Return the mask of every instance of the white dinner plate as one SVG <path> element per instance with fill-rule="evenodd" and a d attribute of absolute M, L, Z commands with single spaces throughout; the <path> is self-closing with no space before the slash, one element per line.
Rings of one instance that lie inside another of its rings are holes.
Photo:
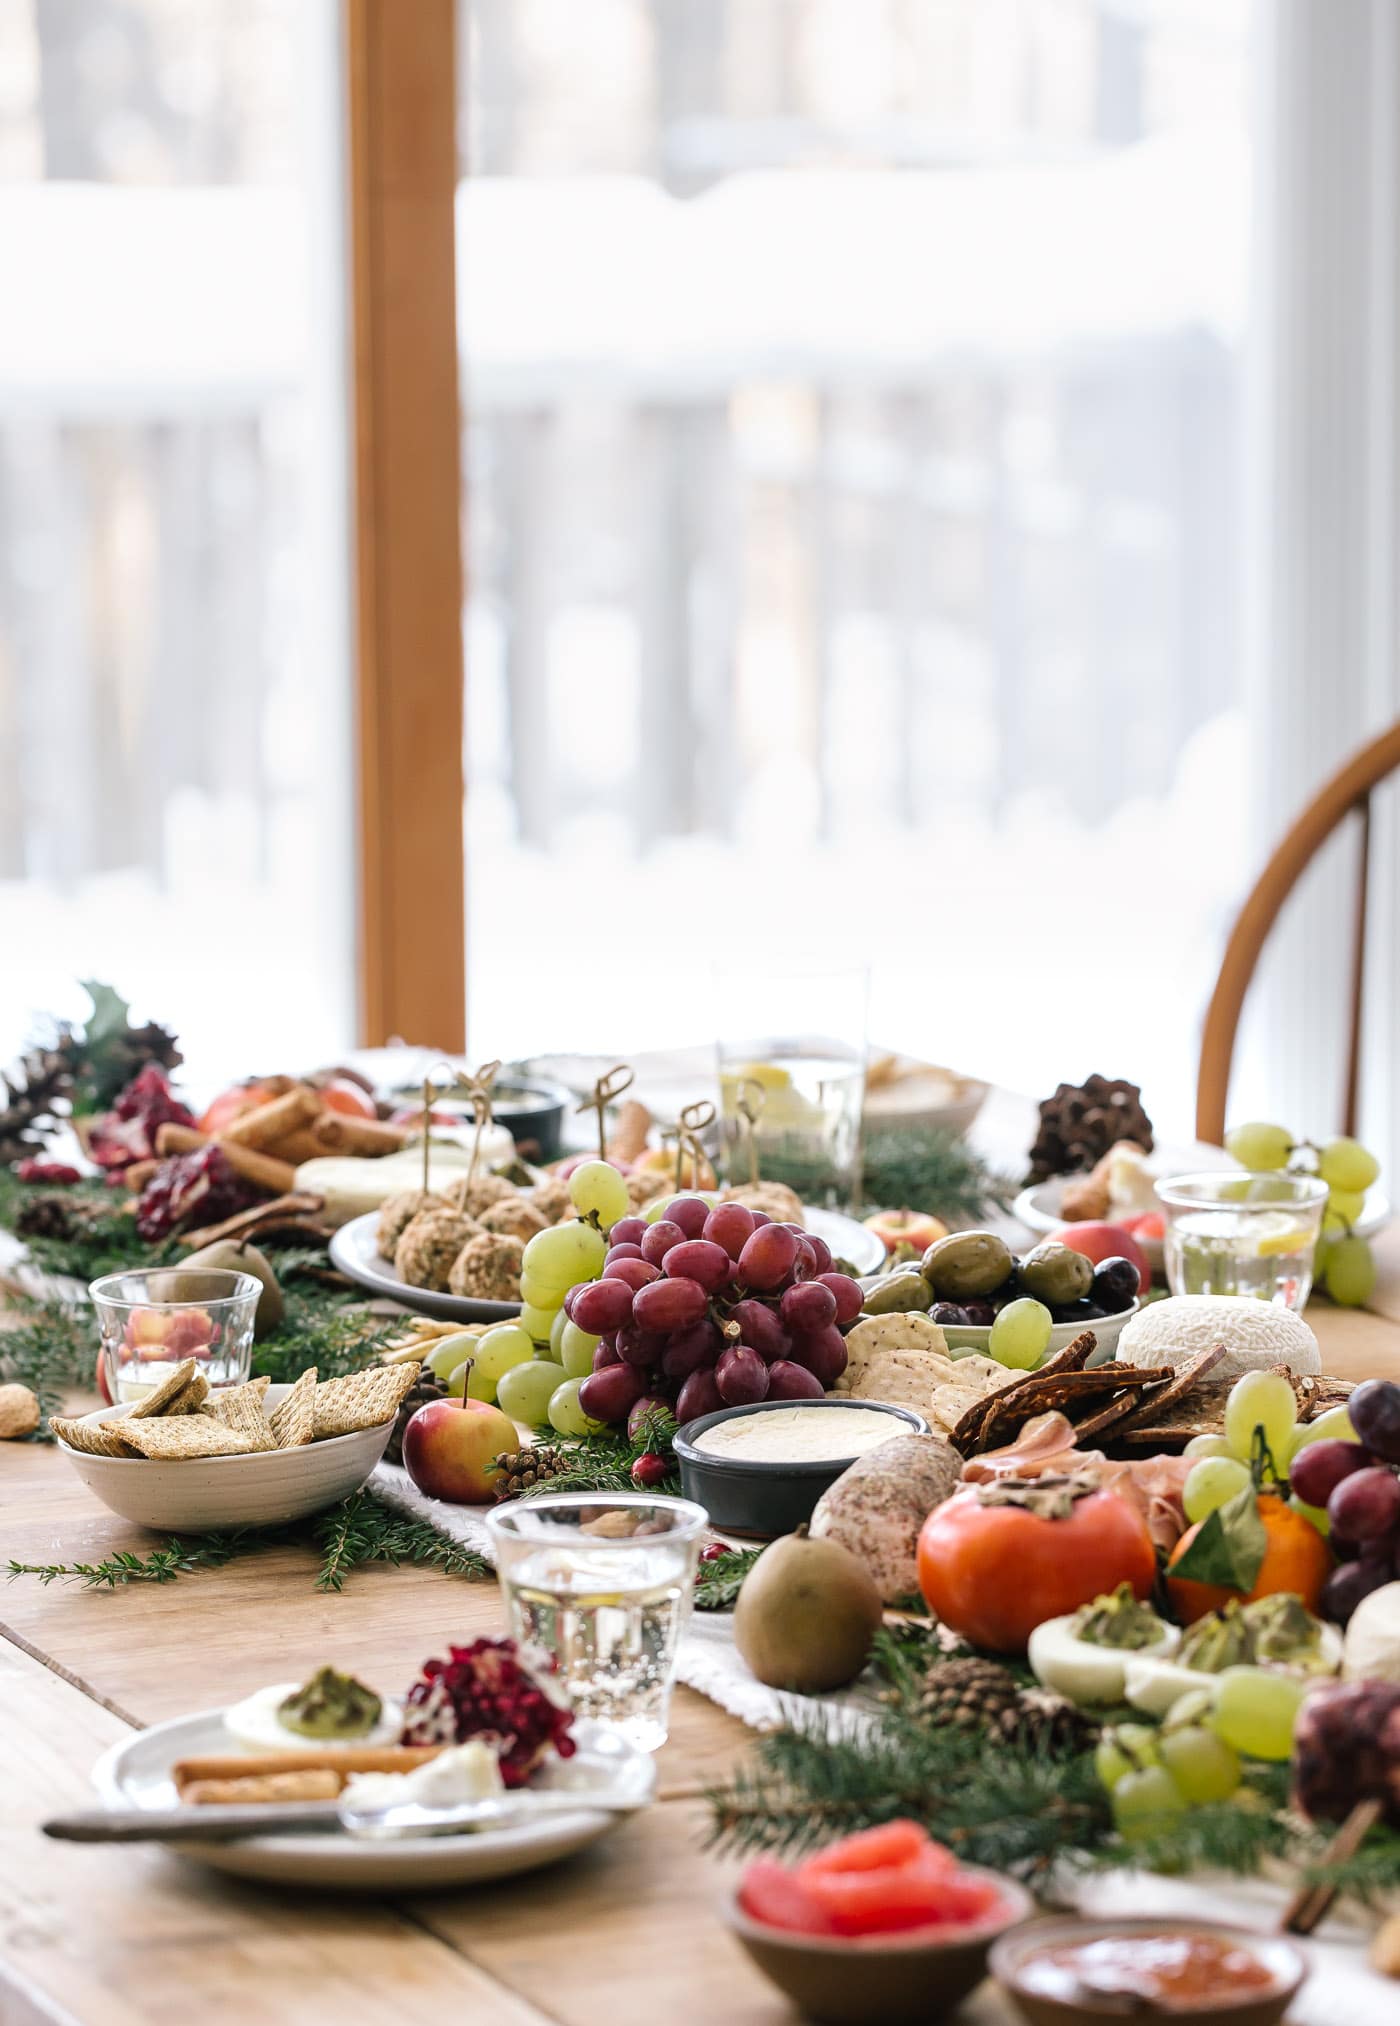
<path fill-rule="evenodd" d="M 397 1277 L 392 1264 L 377 1249 L 378 1212 L 369 1212 L 339 1227 L 329 1243 L 332 1262 L 347 1276 L 380 1297 L 390 1298 L 410 1309 L 439 1318 L 464 1322 L 495 1322 L 519 1315 L 520 1303 L 487 1301 L 414 1287 Z M 824 1240 L 835 1257 L 851 1263 L 859 1275 L 879 1271 L 887 1257 L 883 1241 L 856 1220 L 839 1212 L 804 1206 L 806 1228 Z"/>
<path fill-rule="evenodd" d="M 408 1892 L 502 1878 L 561 1861 L 616 1828 L 625 1817 L 587 1805 L 589 1794 L 625 1795 L 643 1804 L 650 1800 L 655 1784 L 654 1760 L 606 1725 L 579 1718 L 572 1729 L 579 1748 L 571 1759 L 550 1758 L 530 1784 L 579 1794 L 579 1810 L 470 1834 L 386 1840 L 355 1838 L 340 1832 L 270 1835 L 226 1843 L 171 1843 L 170 1850 L 220 1871 L 267 1882 L 335 1891 Z M 170 1769 L 182 1758 L 237 1752 L 219 1709 L 152 1725 L 111 1748 L 93 1767 L 92 1779 L 101 1802 L 109 1807 L 159 1809 L 179 1805 Z"/>

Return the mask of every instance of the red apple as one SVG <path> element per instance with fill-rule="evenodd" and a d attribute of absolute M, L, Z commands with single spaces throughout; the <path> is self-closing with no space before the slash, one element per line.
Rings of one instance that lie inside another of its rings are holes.
<path fill-rule="evenodd" d="M 1102 1260 L 1115 1256 L 1127 1258 L 1138 1270 L 1141 1292 L 1145 1294 L 1151 1283 L 1151 1267 L 1137 1239 L 1124 1226 L 1101 1222 L 1082 1222 L 1064 1226 L 1052 1234 L 1053 1240 L 1077 1251 L 1097 1265 Z"/>
<path fill-rule="evenodd" d="M 403 1462 L 414 1484 L 427 1495 L 452 1503 L 481 1504 L 490 1502 L 502 1473 L 494 1459 L 519 1449 L 519 1438 L 515 1425 L 500 1409 L 483 1401 L 449 1398 L 427 1403 L 413 1414 L 404 1430 Z"/>
<path fill-rule="evenodd" d="M 147 1308 L 136 1308 L 129 1314 L 125 1328 L 125 1337 L 128 1345 L 145 1353 L 148 1347 L 164 1347 L 177 1318 L 173 1313 Z"/>
<path fill-rule="evenodd" d="M 95 1388 L 102 1402 L 109 1406 L 116 1404 L 110 1389 L 107 1376 L 105 1351 L 99 1347 L 96 1360 L 95 1377 Z"/>
<path fill-rule="evenodd" d="M 171 1320 L 171 1325 L 161 1347 L 164 1354 L 179 1360 L 198 1355 L 207 1349 L 214 1336 L 215 1325 L 204 1309 L 192 1309 L 177 1313 Z"/>
<path fill-rule="evenodd" d="M 929 1213 L 921 1213 L 904 1208 L 882 1210 L 864 1219 L 864 1227 L 881 1237 L 888 1254 L 892 1254 L 902 1245 L 920 1254 L 930 1245 L 948 1234 L 948 1227 L 940 1220 Z"/>

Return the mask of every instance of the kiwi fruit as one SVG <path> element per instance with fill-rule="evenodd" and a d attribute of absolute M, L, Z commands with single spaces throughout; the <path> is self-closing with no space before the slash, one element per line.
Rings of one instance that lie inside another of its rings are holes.
<path fill-rule="evenodd" d="M 735 1646 L 757 1679 L 768 1686 L 810 1694 L 839 1688 L 854 1680 L 864 1667 L 882 1619 L 882 1601 L 872 1577 L 853 1553 L 830 1538 L 811 1539 L 805 1526 L 766 1547 L 744 1581 L 733 1614 Z"/>

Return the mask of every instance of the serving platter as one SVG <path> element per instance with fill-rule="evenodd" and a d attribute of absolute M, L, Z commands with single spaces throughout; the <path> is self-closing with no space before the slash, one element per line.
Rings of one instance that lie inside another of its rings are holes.
<path fill-rule="evenodd" d="M 377 1249 L 378 1212 L 370 1212 L 341 1226 L 330 1241 L 330 1257 L 342 1273 L 379 1297 L 391 1299 L 412 1310 L 442 1319 L 466 1322 L 496 1322 L 519 1315 L 521 1304 L 456 1296 L 410 1285 L 399 1278 L 392 1265 Z M 872 1273 L 882 1266 L 886 1256 L 883 1241 L 856 1220 L 841 1213 L 805 1206 L 803 1213 L 807 1228 L 826 1242 L 835 1258 L 848 1260 L 859 1275 Z"/>
<path fill-rule="evenodd" d="M 573 1727 L 579 1750 L 568 1760 L 550 1759 L 530 1784 L 549 1791 L 578 1791 L 579 1809 L 472 1834 L 378 1840 L 355 1838 L 338 1831 L 260 1836 L 231 1843 L 176 1843 L 170 1847 L 182 1856 L 230 1874 L 308 1889 L 375 1892 L 416 1891 L 503 1878 L 558 1862 L 599 1839 L 620 1822 L 618 1814 L 588 1805 L 590 1795 L 603 1794 L 645 1805 L 655 1788 L 654 1760 L 604 1724 L 580 1718 Z M 102 1804 L 112 1808 L 164 1809 L 179 1804 L 171 1770 L 178 1760 L 228 1752 L 233 1746 L 220 1708 L 167 1721 L 139 1732 L 112 1747 L 93 1767 L 92 1780 Z"/>

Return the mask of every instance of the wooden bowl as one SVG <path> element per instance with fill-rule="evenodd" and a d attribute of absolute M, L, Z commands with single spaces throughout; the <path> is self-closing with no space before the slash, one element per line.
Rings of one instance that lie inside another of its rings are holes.
<path fill-rule="evenodd" d="M 1145 2026 L 1278 2026 L 1308 1973 L 1306 1959 L 1291 1941 L 1276 1935 L 1206 1920 L 1167 1917 L 1100 1919 L 1068 1917 L 1039 1920 L 998 1941 L 991 1952 L 991 1971 L 1007 1988 L 1021 2017 L 1031 2026 L 1104 2026 L 1128 2018 Z M 1068 1999 L 1027 1990 L 1021 1979 L 1022 1967 L 1032 1953 L 1048 1946 L 1077 1944 L 1102 1939 L 1161 1935 L 1165 1930 L 1229 1941 L 1261 1957 L 1276 1977 L 1273 1989 L 1186 2010 L 1161 2006 L 1146 1998 L 1130 2000 L 1111 1994 L 1084 1993 Z"/>
<path fill-rule="evenodd" d="M 1030 1893 L 1001 1874 L 969 1869 L 972 1876 L 993 1880 L 1001 1893 L 1006 1912 L 974 1927 L 959 1927 L 944 1935 L 925 1927 L 906 1940 L 892 1934 L 838 1940 L 785 1930 L 752 1920 L 739 1905 L 737 1889 L 726 1897 L 722 1910 L 727 1924 L 756 1966 L 809 2018 L 835 2026 L 931 2026 L 951 2013 L 986 1975 L 991 1947 L 1007 1930 L 1031 1917 L 1035 1910 Z"/>

